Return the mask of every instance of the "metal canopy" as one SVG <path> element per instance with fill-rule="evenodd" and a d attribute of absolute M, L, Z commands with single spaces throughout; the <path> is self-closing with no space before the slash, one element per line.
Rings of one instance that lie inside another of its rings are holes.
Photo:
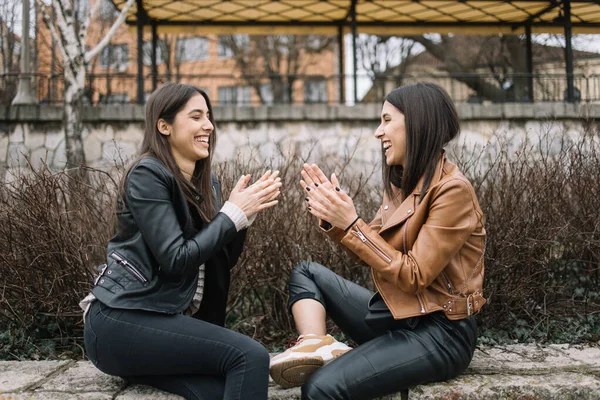
<path fill-rule="evenodd" d="M 129 11 L 127 22 L 132 25 L 137 25 L 139 19 L 137 7 L 141 7 L 141 23 L 146 26 L 157 25 L 159 33 L 177 32 L 202 33 L 299 34 L 337 34 L 339 27 L 349 32 L 352 28 L 354 11 L 357 32 L 385 35 L 420 34 L 425 32 L 475 34 L 524 33 L 529 25 L 533 33 L 563 33 L 567 22 L 564 16 L 564 0 L 539 1 L 535 0 L 224 0 L 139 0 Z M 574 33 L 600 33 L 600 0 L 570 0 L 570 22 Z M 127 0 L 112 0 L 116 7 L 121 9 Z"/>

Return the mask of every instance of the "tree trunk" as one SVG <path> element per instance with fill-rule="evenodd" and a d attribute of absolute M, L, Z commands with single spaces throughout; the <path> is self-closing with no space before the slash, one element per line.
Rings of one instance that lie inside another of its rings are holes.
<path fill-rule="evenodd" d="M 65 144 L 67 160 L 67 169 L 76 168 L 86 164 L 82 136 L 82 112 L 85 76 L 85 65 L 80 65 L 72 72 L 75 72 L 75 80 L 65 78 L 64 115 L 63 119 L 65 130 Z"/>

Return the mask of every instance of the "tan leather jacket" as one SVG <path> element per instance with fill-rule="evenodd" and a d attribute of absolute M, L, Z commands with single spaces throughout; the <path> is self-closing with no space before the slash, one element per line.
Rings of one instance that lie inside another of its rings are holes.
<path fill-rule="evenodd" d="M 443 310 L 449 319 L 461 319 L 479 311 L 485 301 L 482 294 L 484 272 L 483 257 L 485 242 L 484 218 L 472 186 L 456 166 L 443 156 L 440 161 L 427 193 L 420 199 L 422 181 L 417 185 L 416 189 L 399 204 L 395 204 L 386 195 L 376 217 L 369 225 L 360 219 L 346 232 L 337 228 L 325 230 L 333 239 L 340 242 L 371 267 L 374 283 L 396 320 Z"/>

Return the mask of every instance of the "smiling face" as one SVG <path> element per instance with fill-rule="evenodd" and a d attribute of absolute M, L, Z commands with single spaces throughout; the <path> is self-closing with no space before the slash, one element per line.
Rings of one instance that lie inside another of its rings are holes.
<path fill-rule="evenodd" d="M 213 125 L 209 119 L 209 110 L 205 99 L 201 94 L 197 94 L 189 99 L 185 106 L 176 115 L 171 125 L 162 119 L 158 121 L 158 128 L 161 134 L 166 136 L 174 158 L 181 169 L 189 173 L 193 172 L 193 167 L 196 161 L 209 157 L 211 144 L 210 139 L 211 134 L 214 130 Z"/>
<path fill-rule="evenodd" d="M 406 130 L 404 114 L 400 112 L 397 108 L 387 101 L 385 101 L 381 113 L 381 123 L 375 133 L 375 137 L 381 141 L 385 154 L 386 163 L 388 166 L 397 165 L 404 165 L 406 158 Z"/>

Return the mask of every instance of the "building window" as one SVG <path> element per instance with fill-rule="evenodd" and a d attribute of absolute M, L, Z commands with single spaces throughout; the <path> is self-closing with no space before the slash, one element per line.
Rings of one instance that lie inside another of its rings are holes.
<path fill-rule="evenodd" d="M 287 82 L 283 82 L 282 92 L 279 99 L 275 99 L 274 96 L 273 86 L 272 83 L 262 84 L 260 88 L 261 97 L 264 103 L 268 105 L 275 103 L 273 102 L 279 103 L 283 103 L 285 104 L 290 103 L 290 96 L 289 85 Z"/>
<path fill-rule="evenodd" d="M 108 44 L 102 51 L 100 55 L 100 67 L 105 68 L 113 68 L 119 71 L 123 71 L 127 69 L 129 58 L 129 51 L 128 44 Z"/>
<path fill-rule="evenodd" d="M 320 80 L 309 80 L 304 82 L 304 103 L 328 103 L 327 87 L 326 80 L 322 79 Z"/>
<path fill-rule="evenodd" d="M 157 53 L 156 60 L 157 65 L 164 64 L 166 59 L 168 56 L 166 49 L 166 44 L 164 40 L 158 40 L 157 42 L 156 55 Z M 152 41 L 148 41 L 143 43 L 143 61 L 144 65 L 148 66 L 152 65 Z"/>
<path fill-rule="evenodd" d="M 280 53 L 281 54 L 288 54 L 291 46 L 295 46 L 295 41 L 292 35 L 276 35 L 274 36 L 267 36 L 267 45 L 269 49 Z"/>
<path fill-rule="evenodd" d="M 99 102 L 99 103 L 104 104 L 125 104 L 130 103 L 130 99 L 128 94 L 124 93 L 113 93 L 115 94 L 105 95 L 100 95 Z"/>
<path fill-rule="evenodd" d="M 206 60 L 209 56 L 209 43 L 207 38 L 203 37 L 192 37 L 190 38 L 181 38 L 177 40 L 176 47 L 177 52 L 176 57 L 178 62 L 184 62 Z"/>
<path fill-rule="evenodd" d="M 119 11 L 114 5 L 112 1 L 108 0 L 97 0 L 103 2 L 100 6 L 98 14 L 100 20 L 109 20 L 118 17 L 120 12 Z"/>
<path fill-rule="evenodd" d="M 223 58 L 228 58 L 234 56 L 234 50 L 231 41 L 233 40 L 237 48 L 242 49 L 246 49 L 249 45 L 249 36 L 246 34 L 237 34 L 239 35 L 225 36 L 219 36 L 217 52 L 218 52 L 218 57 Z"/>
<path fill-rule="evenodd" d="M 306 45 L 309 50 L 314 51 L 319 51 L 323 49 L 327 46 L 328 42 L 328 40 L 327 36 L 317 35 L 309 35 L 306 39 Z"/>
<path fill-rule="evenodd" d="M 251 103 L 251 86 L 223 86 L 218 88 L 218 100 L 219 104 L 231 104 L 242 105 Z"/>

